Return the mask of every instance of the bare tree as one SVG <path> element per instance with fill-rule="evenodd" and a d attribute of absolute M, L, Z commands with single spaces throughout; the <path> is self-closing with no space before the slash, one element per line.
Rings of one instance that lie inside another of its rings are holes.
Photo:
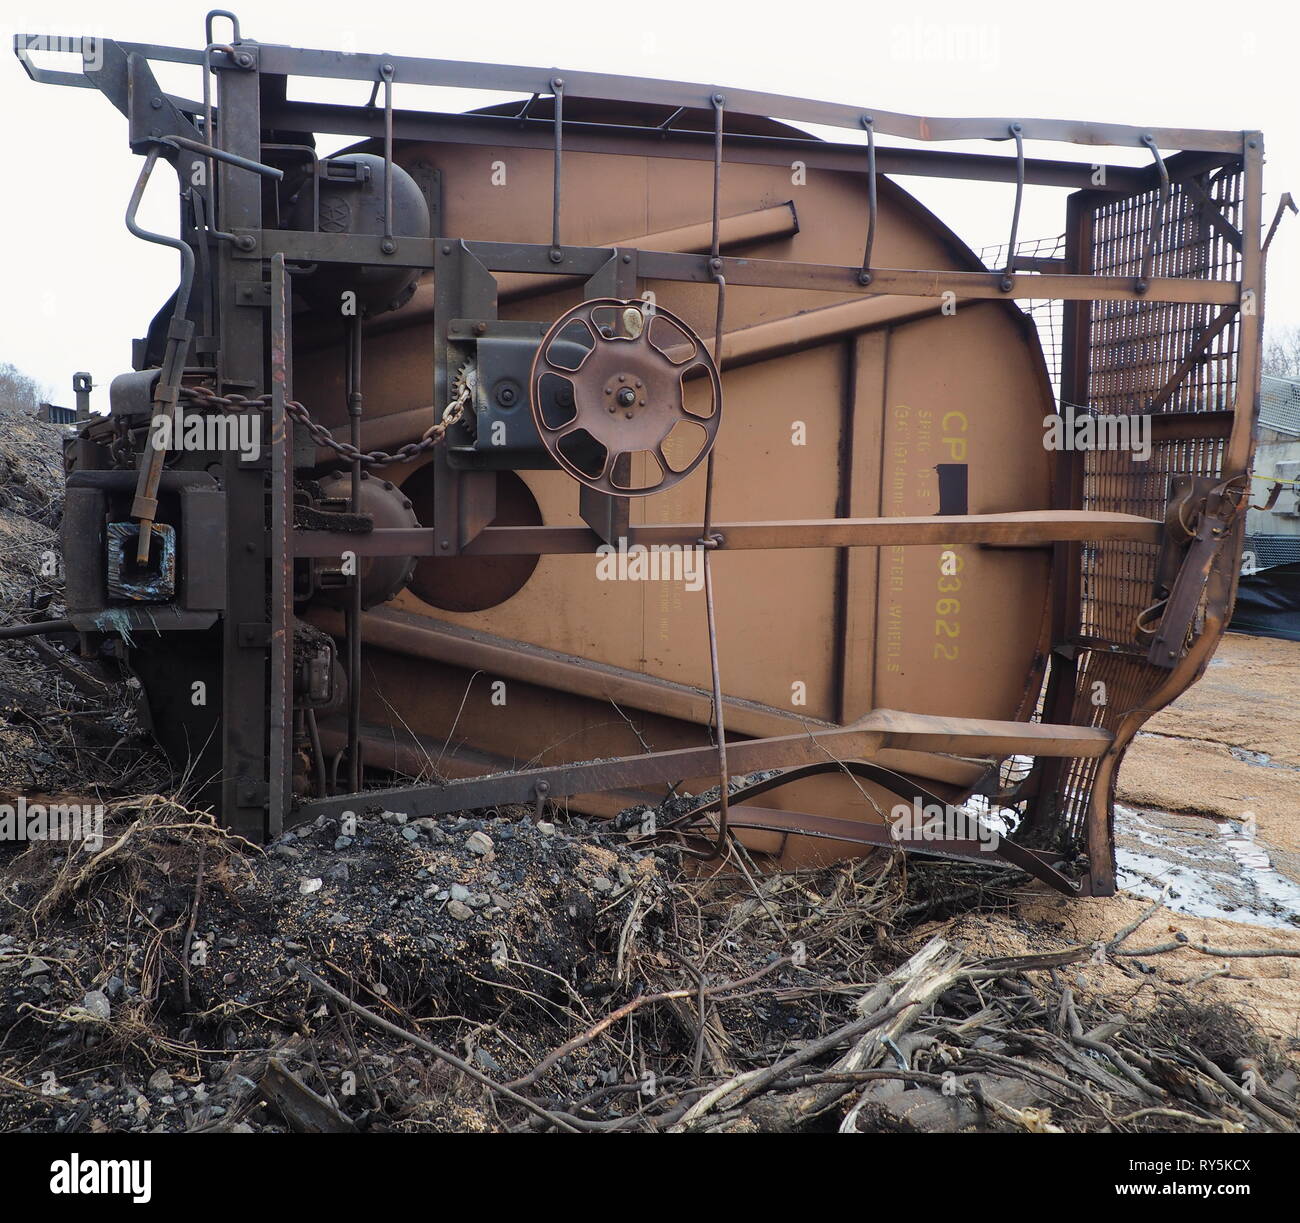
<path fill-rule="evenodd" d="M 0 411 L 19 412 L 26 414 L 35 414 L 39 405 L 46 397 L 46 389 L 38 381 L 24 373 L 11 363 L 0 363 Z"/>
<path fill-rule="evenodd" d="M 1294 326 L 1272 329 L 1264 342 L 1262 357 L 1262 374 L 1291 378 L 1300 378 L 1300 326 Z"/>

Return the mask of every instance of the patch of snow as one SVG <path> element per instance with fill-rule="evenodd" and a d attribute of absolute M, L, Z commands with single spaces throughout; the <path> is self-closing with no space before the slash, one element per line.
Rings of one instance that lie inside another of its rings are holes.
<path fill-rule="evenodd" d="M 1194 835 L 1161 820 L 1161 813 L 1136 809 L 1117 803 L 1114 808 L 1119 885 L 1130 892 L 1155 899 L 1168 889 L 1168 908 L 1194 916 L 1221 919 L 1274 928 L 1293 929 L 1300 925 L 1300 886 L 1274 868 L 1267 845 L 1246 833 L 1241 823 L 1205 821 L 1215 835 Z"/>

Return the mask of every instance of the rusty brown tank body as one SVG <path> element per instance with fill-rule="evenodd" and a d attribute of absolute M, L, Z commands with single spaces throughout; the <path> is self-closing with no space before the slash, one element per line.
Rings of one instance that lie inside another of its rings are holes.
<path fill-rule="evenodd" d="M 726 414 L 715 472 L 715 515 L 726 522 L 1028 511 L 1051 503 L 1051 455 L 1042 446 L 1042 420 L 1054 408 L 1034 328 L 1013 304 L 974 302 L 946 317 L 918 298 L 737 287 L 728 292 L 722 362 Z M 363 620 L 367 645 L 362 702 L 368 760 L 417 775 L 430 758 L 452 774 L 699 745 L 708 732 L 710 665 L 703 591 L 687 580 L 607 580 L 588 556 L 421 558 L 409 587 Z M 941 543 L 923 547 L 734 552 L 715 558 L 718 640 L 730 732 L 761 737 L 850 722 L 878 708 L 1006 721 L 1032 715 L 1049 632 L 1050 555 L 1043 550 L 958 546 L 959 577 L 940 574 Z M 645 154 L 630 139 L 621 153 L 572 155 L 565 168 L 576 238 L 596 246 L 708 249 L 712 164 Z M 797 189 L 789 165 L 729 167 L 719 207 L 727 254 L 843 266 L 861 257 L 868 188 L 860 173 L 815 172 Z M 417 143 L 395 150 L 400 166 L 441 171 L 445 231 L 478 241 L 547 242 L 551 153 L 494 146 Z M 422 431 L 433 414 L 432 283 L 427 273 L 407 306 L 374 320 L 366 345 L 364 445 L 397 445 Z M 949 230 L 902 191 L 881 182 L 876 252 L 883 266 L 973 270 L 981 266 Z M 580 526 L 578 488 L 563 471 L 524 471 L 495 477 L 512 522 Z M 333 429 L 347 425 L 341 346 L 298 342 L 294 391 Z M 855 817 L 866 804 L 859 785 L 886 811 L 900 800 L 874 783 L 830 775 L 772 795 L 775 806 Z M 501 317 L 547 324 L 582 299 L 584 287 L 520 279 L 503 298 Z M 676 487 L 631 505 L 631 522 L 702 522 L 705 472 L 699 469 Z M 717 303 L 715 287 L 641 279 L 634 286 L 709 336 Z M 427 454 L 384 473 L 409 497 L 421 522 L 435 521 L 433 455 Z M 960 783 L 984 771 L 916 753 L 886 753 L 885 760 L 933 783 Z M 573 797 L 580 810 L 610 815 L 656 795 L 614 792 Z M 753 833 L 752 844 L 779 849 L 790 864 L 830 848 L 805 839 Z M 944 507 L 939 482 L 952 474 L 965 485 Z"/>
<path fill-rule="evenodd" d="M 1262 277 L 1259 134 L 1177 131 L 1032 120 L 934 120 L 677 83 L 269 47 L 241 37 L 215 42 L 211 18 L 204 52 L 108 43 L 82 73 L 128 114 L 135 151 L 205 177 L 182 197 L 182 293 L 162 312 L 115 393 L 112 420 L 90 423 L 70 453 L 69 554 L 84 553 L 86 579 L 70 583 L 69 613 L 91 642 L 130 636 L 130 652 L 176 760 L 203 760 L 223 820 L 261 837 L 294 820 L 373 806 L 422 814 L 526 800 L 608 817 L 628 811 L 707 857 L 737 839 L 768 864 L 797 867 L 884 844 L 967 857 L 991 853 L 1071 893 L 1114 890 L 1110 805 L 1123 750 L 1145 718 L 1195 680 L 1223 631 L 1237 572 L 1257 386 Z M 1049 257 L 1020 253 L 1018 188 L 1004 264 L 992 271 L 893 179 L 914 173 L 1060 187 L 1064 240 Z M 255 413 L 269 438 L 265 459 L 148 443 L 176 401 L 203 418 Z M 443 116 L 394 107 L 394 81 L 519 90 L 519 105 Z M 1148 169 L 1024 158 L 1024 139 L 1145 147 Z M 289 75 L 371 81 L 372 106 L 289 101 Z M 203 63 L 203 101 L 167 96 L 152 79 L 150 59 Z M 1062 301 L 1061 350 L 1048 364 L 1025 301 Z M 999 141 L 981 152 L 951 153 L 877 143 L 887 139 Z M 216 708 L 184 708 L 184 685 L 201 672 L 222 692 Z M 855 128 L 866 144 L 814 141 L 796 122 Z M 1108 443 L 1049 448 L 1053 422 Z M 942 811 L 938 833 L 898 821 L 901 807 Z M 352 131 L 361 142 L 329 157 L 309 135 Z M 138 550 L 136 586 L 102 556 Z M 176 549 L 178 579 L 152 581 L 165 545 Z M 663 803 L 714 786 L 714 801 Z M 1015 831 L 985 837 L 999 814 Z"/>

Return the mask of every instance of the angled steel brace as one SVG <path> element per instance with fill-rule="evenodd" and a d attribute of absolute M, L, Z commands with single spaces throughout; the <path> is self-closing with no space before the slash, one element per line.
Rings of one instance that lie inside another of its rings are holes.
<path fill-rule="evenodd" d="M 1015 754 L 1096 758 L 1104 753 L 1111 743 L 1111 734 L 1098 728 L 929 716 L 877 709 L 851 725 L 772 738 L 736 741 L 728 746 L 732 773 L 741 774 L 781 767 L 872 756 L 884 747 L 939 752 L 962 756 L 999 757 Z M 505 804 L 533 803 L 539 795 L 554 798 L 708 776 L 714 771 L 716 748 L 707 746 L 524 770 L 517 772 L 448 782 L 440 785 L 405 787 L 356 793 L 312 801 L 299 808 L 298 821 L 362 810 L 394 811 L 417 817 Z"/>

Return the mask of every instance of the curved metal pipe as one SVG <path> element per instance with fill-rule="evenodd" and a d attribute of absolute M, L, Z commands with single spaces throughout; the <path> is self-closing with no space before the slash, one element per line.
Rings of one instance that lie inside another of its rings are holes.
<path fill-rule="evenodd" d="M 151 243 L 167 246 L 179 251 L 181 255 L 181 274 L 173 316 L 173 322 L 186 317 L 194 275 L 194 253 L 189 244 L 179 238 L 174 238 L 147 230 L 138 224 L 136 215 L 146 187 L 160 153 L 159 147 L 150 148 L 131 196 L 125 218 L 127 229 L 135 236 Z"/>

